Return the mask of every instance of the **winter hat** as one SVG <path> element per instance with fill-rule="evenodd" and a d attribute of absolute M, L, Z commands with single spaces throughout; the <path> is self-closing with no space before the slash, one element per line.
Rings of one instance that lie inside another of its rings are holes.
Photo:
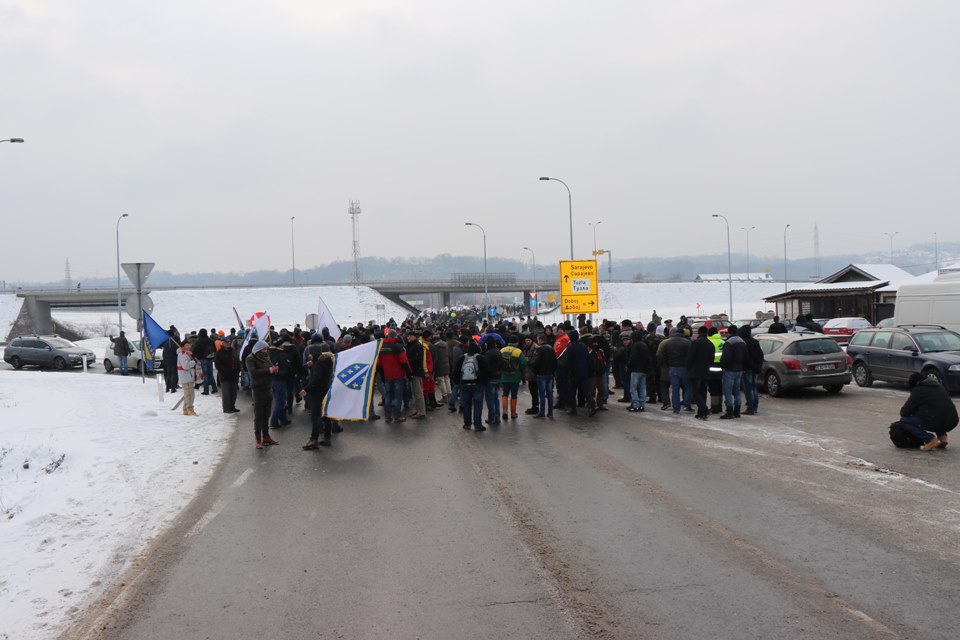
<path fill-rule="evenodd" d="M 261 351 L 268 348 L 267 343 L 262 340 L 258 340 L 255 344 L 252 349 L 252 354 L 256 354 Z"/>

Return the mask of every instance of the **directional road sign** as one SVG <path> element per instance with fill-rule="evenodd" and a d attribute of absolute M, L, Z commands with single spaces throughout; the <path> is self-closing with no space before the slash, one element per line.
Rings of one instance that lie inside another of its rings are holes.
<path fill-rule="evenodd" d="M 559 262 L 561 306 L 561 313 L 567 314 L 596 313 L 600 310 L 599 306 L 598 283 L 598 272 L 596 260 L 565 260 Z"/>

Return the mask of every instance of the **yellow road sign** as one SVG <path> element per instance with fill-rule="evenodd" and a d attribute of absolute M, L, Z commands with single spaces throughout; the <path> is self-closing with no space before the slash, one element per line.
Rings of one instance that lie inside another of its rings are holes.
<path fill-rule="evenodd" d="M 567 314 L 584 313 L 595 313 L 599 311 L 598 278 L 597 260 L 565 260 L 559 262 L 561 305 L 561 313 Z"/>

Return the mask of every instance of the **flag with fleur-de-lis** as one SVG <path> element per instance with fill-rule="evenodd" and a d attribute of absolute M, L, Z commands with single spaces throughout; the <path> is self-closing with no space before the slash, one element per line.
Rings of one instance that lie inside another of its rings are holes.
<path fill-rule="evenodd" d="M 376 364 L 381 344 L 380 339 L 365 344 L 361 344 L 336 354 L 333 379 L 324 401 L 323 412 L 326 417 L 342 420 L 366 420 L 369 414 L 373 390 L 373 380 L 376 370 Z"/>

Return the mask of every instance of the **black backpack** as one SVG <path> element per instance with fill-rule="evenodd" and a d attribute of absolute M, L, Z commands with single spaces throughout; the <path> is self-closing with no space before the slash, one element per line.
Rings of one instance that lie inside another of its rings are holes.
<path fill-rule="evenodd" d="M 920 447 L 924 444 L 921 440 L 904 430 L 899 421 L 891 423 L 889 430 L 889 435 L 892 442 L 896 447 L 916 449 Z"/>

